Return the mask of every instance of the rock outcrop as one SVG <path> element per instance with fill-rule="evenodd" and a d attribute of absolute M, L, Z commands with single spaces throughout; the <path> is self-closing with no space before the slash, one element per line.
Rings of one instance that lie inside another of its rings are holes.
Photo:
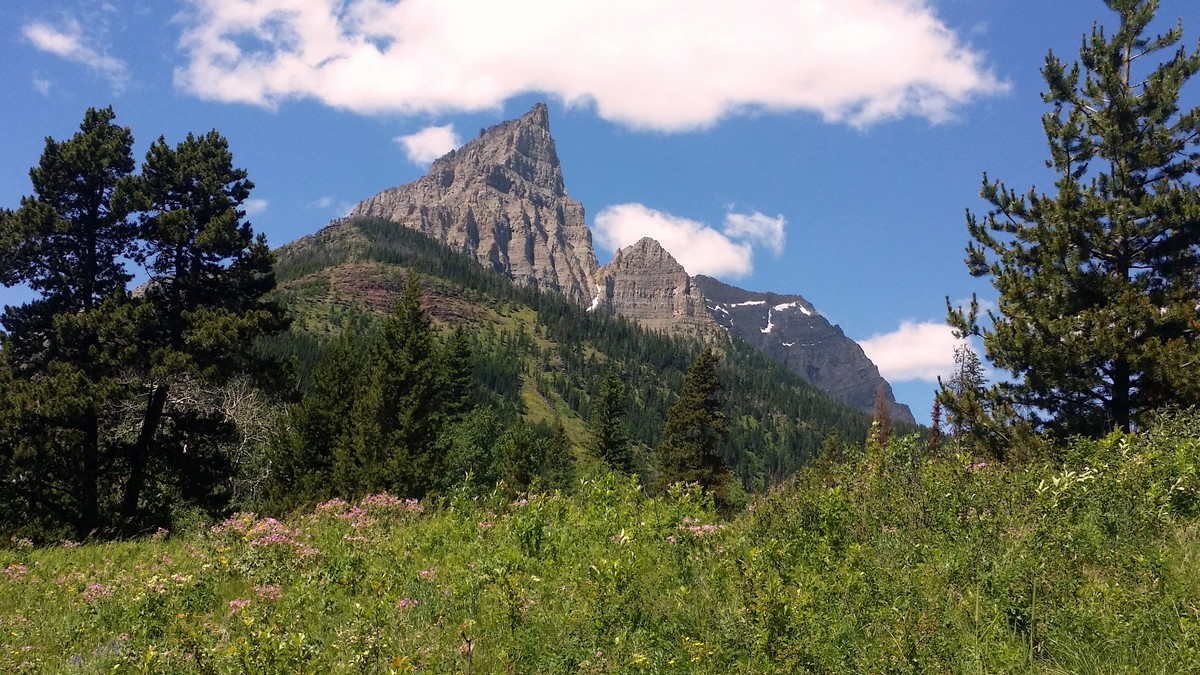
<path fill-rule="evenodd" d="M 674 335 L 704 337 L 716 334 L 720 329 L 707 313 L 704 297 L 681 264 L 654 239 L 646 237 L 632 245 L 616 252 L 611 262 L 599 269 L 596 291 L 590 305 L 590 311 L 601 311 L 634 319 L 644 326 L 653 330 L 661 330 Z"/>
<path fill-rule="evenodd" d="M 858 344 L 846 336 L 838 326 L 832 325 L 802 296 L 747 291 L 705 276 L 696 276 L 693 281 L 707 301 L 707 311 L 714 320 L 731 333 L 804 377 L 818 387 L 850 406 L 869 412 L 873 410 L 876 392 L 881 387 L 890 405 L 891 416 L 894 420 L 915 424 L 911 410 L 905 405 L 896 402 L 891 387 Z"/>
<path fill-rule="evenodd" d="M 426 176 L 404 186 L 389 189 L 358 204 L 349 215 L 379 217 L 419 231 L 477 259 L 481 263 L 519 282 L 560 293 L 582 304 L 593 298 L 598 267 L 582 204 L 567 196 L 545 104 L 538 104 L 522 117 L 487 129 L 476 139 L 435 161 Z"/>

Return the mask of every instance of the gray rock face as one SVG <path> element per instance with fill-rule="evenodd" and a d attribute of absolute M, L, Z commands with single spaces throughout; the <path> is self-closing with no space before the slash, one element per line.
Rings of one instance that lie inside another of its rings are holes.
<path fill-rule="evenodd" d="M 803 376 L 815 385 L 850 406 L 869 412 L 873 410 L 876 392 L 881 386 L 890 405 L 891 415 L 894 420 L 916 424 L 911 410 L 905 405 L 896 402 L 890 386 L 858 344 L 846 336 L 838 326 L 832 325 L 802 296 L 752 292 L 728 285 L 707 276 L 696 276 L 693 281 L 707 300 L 706 310 L 714 320 L 731 333 Z"/>
<path fill-rule="evenodd" d="M 538 103 L 527 115 L 485 130 L 477 139 L 435 161 L 425 177 L 401 187 L 389 189 L 356 205 L 350 216 L 370 216 L 386 219 L 419 231 L 477 259 L 481 263 L 519 282 L 558 292 L 582 304 L 593 298 L 598 265 L 581 204 L 567 196 L 555 144 L 550 132 L 546 105 Z"/>
<path fill-rule="evenodd" d="M 636 320 L 647 328 L 664 331 L 676 335 L 703 337 L 715 335 L 720 329 L 706 311 L 704 297 L 684 268 L 654 239 L 646 237 L 631 246 L 617 251 L 612 261 L 599 270 L 596 291 L 589 310 L 625 316 Z"/>

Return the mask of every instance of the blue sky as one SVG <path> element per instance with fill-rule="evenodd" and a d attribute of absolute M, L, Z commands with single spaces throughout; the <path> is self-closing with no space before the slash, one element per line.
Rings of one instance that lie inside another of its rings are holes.
<path fill-rule="evenodd" d="M 0 206 L 14 207 L 29 190 L 28 169 L 38 161 L 45 137 L 69 138 L 90 106 L 114 106 L 118 121 L 133 128 L 139 158 L 160 134 L 170 142 L 215 128 L 229 139 L 235 158 L 256 184 L 249 219 L 276 246 L 315 231 L 359 200 L 421 176 L 431 158 L 487 127 L 547 101 L 568 191 L 586 207 L 601 262 L 642 235 L 657 236 L 692 273 L 707 273 L 751 290 L 801 294 L 865 348 L 919 420 L 927 420 L 937 376 L 951 367 L 954 343 L 943 323 L 945 298 L 994 297 L 986 282 L 970 279 L 963 264 L 965 209 L 983 209 L 978 193 L 983 171 L 1020 191 L 1049 188 L 1039 70 L 1049 49 L 1070 61 L 1095 20 L 1113 26 L 1112 14 L 1100 0 L 496 0 L 8 0 L 0 10 L 0 117 L 6 122 L 0 157 Z M 1200 2 L 1162 0 L 1160 26 L 1182 19 L 1189 47 L 1200 37 Z M 21 291 L 0 289 L 0 304 L 22 301 Z M 1200 104 L 1194 82 L 1185 91 L 1184 108 Z"/>

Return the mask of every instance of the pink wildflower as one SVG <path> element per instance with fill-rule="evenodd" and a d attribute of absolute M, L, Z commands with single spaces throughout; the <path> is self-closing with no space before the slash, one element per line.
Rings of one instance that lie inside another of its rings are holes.
<path fill-rule="evenodd" d="M 436 568 L 430 568 L 432 569 L 420 570 L 418 573 L 419 578 L 427 581 L 432 580 L 436 578 L 437 572 Z"/>
<path fill-rule="evenodd" d="M 416 607 L 419 603 L 419 601 L 415 599 L 411 599 L 406 597 L 401 599 L 397 604 L 398 609 L 408 609 Z"/>
<path fill-rule="evenodd" d="M 699 524 L 699 519 L 685 518 L 678 528 L 680 530 L 688 533 L 697 538 L 705 537 L 716 533 L 725 528 L 724 525 L 710 524 Z"/>
<path fill-rule="evenodd" d="M 231 614 L 240 611 L 250 604 L 250 599 L 234 599 L 229 602 L 229 609 Z"/>
<path fill-rule="evenodd" d="M 28 570 L 26 566 L 19 564 L 14 565 L 10 565 L 2 570 L 3 573 L 12 579 L 18 579 L 28 573 Z"/>
<path fill-rule="evenodd" d="M 319 504 L 316 508 L 316 512 L 341 511 L 349 504 L 340 498 L 335 498 Z"/>
<path fill-rule="evenodd" d="M 256 586 L 254 590 L 258 597 L 264 600 L 273 601 L 277 600 L 281 597 L 282 593 L 281 589 L 277 586 L 271 585 L 266 585 L 262 586 Z"/>
<path fill-rule="evenodd" d="M 376 495 L 369 495 L 363 498 L 360 502 L 363 506 L 369 506 L 382 508 L 395 507 L 400 507 L 405 504 L 400 498 L 390 495 L 386 492 Z"/>
<path fill-rule="evenodd" d="M 83 593 L 84 601 L 90 604 L 100 599 L 111 597 L 113 594 L 113 588 L 97 583 L 93 583 L 86 588 Z"/>

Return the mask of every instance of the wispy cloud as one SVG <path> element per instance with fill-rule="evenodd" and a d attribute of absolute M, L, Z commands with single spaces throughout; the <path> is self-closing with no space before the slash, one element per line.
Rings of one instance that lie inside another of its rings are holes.
<path fill-rule="evenodd" d="M 273 107 L 292 99 L 314 99 L 332 107 L 367 114 L 497 110 L 510 97 L 529 92 L 545 93 L 571 105 L 593 105 L 601 117 L 635 128 L 675 131 L 706 127 L 729 115 L 758 111 L 807 111 L 828 121 L 863 126 L 896 117 L 915 116 L 938 122 L 952 117 L 955 109 L 972 99 L 1005 91 L 1007 87 L 935 12 L 932 0 L 574 0 L 459 0 L 403 0 L 186 0 L 181 48 L 187 61 L 174 73 L 177 87 L 205 99 Z"/>
<path fill-rule="evenodd" d="M 892 382 L 920 381 L 927 382 L 936 382 L 939 376 L 946 380 L 954 371 L 954 351 L 963 341 L 955 338 L 951 328 L 944 323 L 904 321 L 894 332 L 876 335 L 859 343 L 865 353 L 876 364 L 884 378 Z"/>
<path fill-rule="evenodd" d="M 33 77 L 32 82 L 34 87 L 37 92 L 44 96 L 48 96 L 50 94 L 52 83 L 49 79 L 43 78 L 35 74 Z"/>
<path fill-rule="evenodd" d="M 23 25 L 22 32 L 25 38 L 38 49 L 69 61 L 90 67 L 107 79 L 114 92 L 118 94 L 123 91 L 129 80 L 128 66 L 123 60 L 107 55 L 104 48 L 95 37 L 86 35 L 78 21 L 74 19 L 69 19 L 57 26 L 39 21 Z"/>
<path fill-rule="evenodd" d="M 306 204 L 307 208 L 322 211 L 327 211 L 332 213 L 337 217 L 344 217 L 349 215 L 355 204 L 350 202 L 337 200 L 329 196 L 322 196 Z"/>
<path fill-rule="evenodd" d="M 267 211 L 269 204 L 269 200 L 260 198 L 248 198 L 243 202 L 242 207 L 246 214 L 251 215 L 257 215 Z"/>
<path fill-rule="evenodd" d="M 742 278 L 752 273 L 754 247 L 764 245 L 776 253 L 781 252 L 784 239 L 783 228 L 787 221 L 781 216 L 771 218 L 757 212 L 750 214 L 726 213 L 724 229 L 720 231 L 702 222 L 677 216 L 650 208 L 641 204 L 632 203 L 607 207 L 596 215 L 594 228 L 597 244 L 601 249 L 611 252 L 632 244 L 644 237 L 654 238 L 691 274 L 703 274 L 726 278 Z"/>
<path fill-rule="evenodd" d="M 441 126 L 431 126 L 409 135 L 398 136 L 394 139 L 403 149 L 407 158 L 415 164 L 425 166 L 454 149 L 462 145 L 463 141 L 455 132 L 452 124 Z"/>
<path fill-rule="evenodd" d="M 770 217 L 758 212 L 746 213 L 728 212 L 725 217 L 723 230 L 726 235 L 735 239 L 743 239 L 767 247 L 774 255 L 778 256 L 782 254 L 786 240 L 785 233 L 786 219 L 781 215 Z"/>

